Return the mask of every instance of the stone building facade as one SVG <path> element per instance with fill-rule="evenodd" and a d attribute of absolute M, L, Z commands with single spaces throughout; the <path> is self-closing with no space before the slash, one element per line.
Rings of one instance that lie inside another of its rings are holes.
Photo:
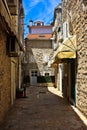
<path fill-rule="evenodd" d="M 54 57 L 55 53 L 56 53 L 59 46 L 61 45 L 62 41 L 62 4 L 61 3 L 55 7 L 54 10 L 54 22 L 53 20 L 54 25 L 52 34 L 53 38 L 54 51 L 53 54 L 54 52 L 53 57 Z M 52 58 L 54 59 L 53 67 L 55 68 L 55 85 L 58 89 L 58 90 L 62 91 L 62 74 L 61 67 L 59 67 L 63 65 L 61 63 L 57 63 L 57 57 L 55 61 L 55 58 Z"/>
<path fill-rule="evenodd" d="M 62 40 L 62 44 L 59 45 L 56 51 L 54 51 L 54 53 L 52 57 L 51 66 L 55 67 L 56 69 L 60 64 L 60 66 L 62 73 L 58 72 L 58 68 L 56 71 L 56 74 L 57 72 L 59 77 L 59 73 L 61 74 L 61 88 L 63 96 L 67 97 L 70 103 L 74 105 L 83 112 L 86 117 L 87 115 L 87 99 L 86 101 L 87 95 L 87 51 L 87 28 L 87 0 L 62 0 Z M 60 80 L 60 79 L 57 78 L 57 84 L 59 84 Z M 56 30 L 58 26 L 56 27 L 54 24 L 54 29 Z M 58 39 L 58 35 L 56 35 L 56 39 Z M 57 24 L 58 22 L 57 18 L 56 16 Z"/>
<path fill-rule="evenodd" d="M 76 82 L 75 80 L 75 95 L 76 105 L 85 115 L 86 117 L 87 115 L 87 99 L 86 101 L 87 97 L 87 0 L 62 0 L 63 18 L 63 24 L 66 20 L 67 22 L 67 33 L 68 37 L 70 35 L 76 35 L 76 44 L 77 46 L 76 51 L 77 49 L 76 53 L 75 74 L 76 72 L 75 78 Z"/>
<path fill-rule="evenodd" d="M 11 75 L 9 73 L 11 68 L 11 64 L 10 57 L 9 58 L 6 54 L 6 43 L 5 45 L 6 41 L 6 32 L 5 34 L 1 28 L 0 33 L 1 31 L 0 36 L 0 122 L 2 121 L 4 114 L 9 108 L 10 104 L 11 104 L 10 93 L 11 89 L 10 91 L 11 87 L 10 89 L 11 83 Z"/>
<path fill-rule="evenodd" d="M 16 1 L 2 0 L 0 2 L 0 122 L 2 121 L 6 113 L 14 102 L 14 101 L 16 97 L 16 88 L 18 85 L 18 67 L 19 61 L 18 63 L 19 57 L 19 52 L 22 51 L 23 51 L 23 45 L 21 43 L 20 39 L 18 37 L 18 16 L 18 3 L 19 1 L 14 0 Z M 14 17 L 13 19 L 13 15 L 15 15 Z M 15 22 L 15 23 L 13 22 L 14 20 Z M 13 12 L 14 10 L 14 14 Z M 16 16 L 16 20 L 15 18 Z M 16 6 L 13 6 L 14 5 Z"/>
<path fill-rule="evenodd" d="M 26 49 L 26 61 L 27 59 L 26 67 L 25 76 L 29 76 L 30 81 L 30 85 L 35 86 L 47 86 L 47 83 L 44 82 L 44 83 L 41 82 L 41 78 L 43 81 L 42 77 L 43 78 L 47 75 L 51 77 L 52 76 L 54 76 L 54 69 L 52 68 L 48 68 L 47 63 L 49 59 L 49 55 L 51 54 L 53 50 L 52 49 L 52 42 L 51 38 L 52 36 L 51 31 L 52 33 L 52 28 L 51 24 L 50 26 L 45 26 L 43 22 L 39 21 L 37 21 L 33 24 L 35 25 L 29 26 L 29 29 L 30 33 L 27 37 L 25 41 Z M 50 85 L 53 86 L 52 82 Z"/>

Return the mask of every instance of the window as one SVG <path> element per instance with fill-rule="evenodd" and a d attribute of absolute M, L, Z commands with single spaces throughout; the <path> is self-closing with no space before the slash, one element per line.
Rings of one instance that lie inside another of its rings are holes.
<path fill-rule="evenodd" d="M 49 73 L 45 73 L 45 76 L 49 76 Z"/>
<path fill-rule="evenodd" d="M 73 35 L 73 31 L 72 20 L 72 13 L 70 11 L 68 14 L 68 23 L 69 27 L 68 25 L 69 33 L 71 35 Z"/>
<path fill-rule="evenodd" d="M 61 30 L 61 27 L 58 28 L 58 34 Z"/>
<path fill-rule="evenodd" d="M 10 51 L 13 52 L 15 51 L 15 38 L 11 38 L 10 45 Z"/>
<path fill-rule="evenodd" d="M 63 39 L 65 40 L 67 38 L 68 34 L 68 29 L 67 22 L 64 22 L 63 25 Z"/>
<path fill-rule="evenodd" d="M 37 23 L 37 26 L 41 26 L 41 23 Z"/>
<path fill-rule="evenodd" d="M 13 52 L 16 52 L 15 41 L 15 37 L 14 36 L 12 37 L 8 37 L 7 35 L 7 44 L 6 42 L 7 53 L 11 52 L 9 53 Z"/>
<path fill-rule="evenodd" d="M 37 71 L 32 71 L 31 74 L 31 76 L 37 76 L 38 72 L 37 74 Z"/>

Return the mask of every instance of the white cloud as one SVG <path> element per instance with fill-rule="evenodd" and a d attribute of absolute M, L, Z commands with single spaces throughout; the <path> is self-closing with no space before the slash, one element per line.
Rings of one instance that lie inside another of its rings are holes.
<path fill-rule="evenodd" d="M 42 3 L 44 3 L 44 0 L 31 0 L 33 1 L 29 0 L 25 0 L 29 2 L 26 3 L 28 4 L 24 3 L 25 9 L 25 15 L 28 15 L 31 10 L 34 10 L 32 9 L 36 7 L 34 6 L 38 6 L 36 5 L 41 2 Z"/>
<path fill-rule="evenodd" d="M 38 17 L 43 19 L 45 22 L 46 23 L 51 22 L 53 22 L 48 20 L 51 20 L 53 18 L 54 10 L 54 9 L 59 3 L 60 2 L 62 1 L 60 0 L 58 3 L 58 0 L 55 0 L 51 1 L 53 0 L 48 0 L 48 2 L 44 2 L 43 0 L 44 4 L 43 2 L 44 6 L 44 11 L 39 13 L 41 14 L 38 15 Z M 42 18 L 42 16 L 43 16 L 43 17 Z"/>
<path fill-rule="evenodd" d="M 30 4 L 30 7 L 34 7 L 35 6 L 39 3 L 43 1 L 41 0 L 32 0 Z"/>
<path fill-rule="evenodd" d="M 60 1 L 61 3 L 61 0 L 23 0 L 24 5 L 25 9 L 25 22 L 28 24 L 29 19 L 33 18 L 31 19 L 34 20 L 43 20 L 41 21 L 45 22 L 45 24 L 53 21 L 49 21 L 52 20 L 54 12 L 54 8 L 59 4 Z M 35 10 L 38 5 L 38 12 L 37 10 L 38 14 L 36 14 Z M 40 7 L 40 3 L 42 6 L 43 7 Z M 42 9 L 41 8 L 43 8 L 43 12 Z"/>
<path fill-rule="evenodd" d="M 57 0 L 54 0 L 52 3 L 52 0 L 47 1 L 49 2 L 43 2 L 44 7 L 44 11 L 39 13 L 37 17 L 35 18 L 40 19 L 41 19 L 45 21 L 45 23 L 48 23 L 50 19 L 54 18 L 53 17 L 53 14 L 55 6 L 57 6 L 59 4 L 55 1 Z"/>

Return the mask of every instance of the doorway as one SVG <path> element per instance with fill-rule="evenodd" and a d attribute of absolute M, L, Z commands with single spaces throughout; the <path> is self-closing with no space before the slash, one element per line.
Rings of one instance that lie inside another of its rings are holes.
<path fill-rule="evenodd" d="M 33 86 L 37 86 L 37 79 L 38 71 L 36 70 L 31 70 L 30 77 L 30 85 Z"/>
<path fill-rule="evenodd" d="M 76 97 L 75 84 L 76 84 L 75 81 L 76 76 L 75 73 L 75 60 L 72 60 L 71 65 L 71 97 L 73 101 L 73 103 L 74 105 L 76 101 Z"/>

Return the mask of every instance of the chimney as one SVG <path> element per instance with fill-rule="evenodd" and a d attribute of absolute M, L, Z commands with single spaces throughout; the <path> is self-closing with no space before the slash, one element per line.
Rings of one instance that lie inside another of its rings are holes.
<path fill-rule="evenodd" d="M 33 21 L 32 18 L 29 22 L 29 26 L 33 26 Z"/>

